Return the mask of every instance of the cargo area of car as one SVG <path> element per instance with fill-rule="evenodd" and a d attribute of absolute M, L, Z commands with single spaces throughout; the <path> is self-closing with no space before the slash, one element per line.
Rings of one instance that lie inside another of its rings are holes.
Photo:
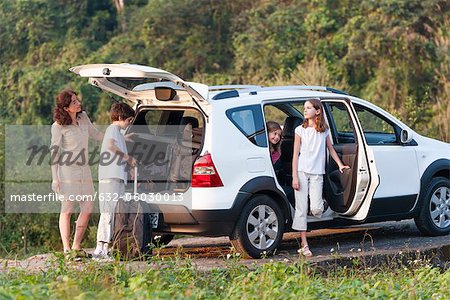
<path fill-rule="evenodd" d="M 163 194 L 182 193 L 188 190 L 191 185 L 193 164 L 198 157 L 201 151 L 205 129 L 203 116 L 199 111 L 193 108 L 172 108 L 146 107 L 138 109 L 133 123 L 127 131 L 127 135 L 131 136 L 131 141 L 127 141 L 128 153 L 138 161 L 137 172 L 137 191 L 143 193 L 158 193 Z M 135 183 L 134 169 L 130 169 L 128 181 Z M 127 192 L 132 192 L 135 184 L 127 184 Z"/>

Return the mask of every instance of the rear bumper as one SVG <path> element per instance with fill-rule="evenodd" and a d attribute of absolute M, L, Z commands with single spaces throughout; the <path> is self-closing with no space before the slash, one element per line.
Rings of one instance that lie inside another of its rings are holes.
<path fill-rule="evenodd" d="M 171 210 L 160 213 L 160 217 L 157 228 L 153 230 L 159 233 L 186 234 L 209 236 L 229 236 L 233 232 L 237 216 L 235 214 L 232 209 L 216 210 L 190 210 L 184 206 L 171 206 Z"/>

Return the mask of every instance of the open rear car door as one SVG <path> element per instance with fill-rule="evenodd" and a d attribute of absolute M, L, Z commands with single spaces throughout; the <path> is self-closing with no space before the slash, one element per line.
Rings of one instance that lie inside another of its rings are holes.
<path fill-rule="evenodd" d="M 332 210 L 339 214 L 342 218 L 346 218 L 361 221 L 367 217 L 374 194 L 379 182 L 378 174 L 375 166 L 374 155 L 370 149 L 366 144 L 361 128 L 351 103 L 348 99 L 322 99 L 330 127 L 334 148 L 340 157 L 344 164 L 348 165 L 352 168 L 341 174 L 337 165 L 330 156 L 326 168 L 326 174 L 324 178 L 325 188 L 325 196 Z"/>
<path fill-rule="evenodd" d="M 70 71 L 80 76 L 89 78 L 89 83 L 102 89 L 102 90 L 110 92 L 135 103 L 140 103 L 148 105 L 182 106 L 194 106 L 198 108 L 206 115 L 206 109 L 208 105 L 208 86 L 200 83 L 186 82 L 177 76 L 164 70 L 146 66 L 131 64 L 89 64 L 72 67 Z"/>

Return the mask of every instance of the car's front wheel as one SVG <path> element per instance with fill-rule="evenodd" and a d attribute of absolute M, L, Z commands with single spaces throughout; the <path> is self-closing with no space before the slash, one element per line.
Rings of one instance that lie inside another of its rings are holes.
<path fill-rule="evenodd" d="M 421 210 L 419 214 L 415 219 L 416 225 L 421 232 L 426 235 L 432 236 L 445 235 L 450 233 L 450 181 L 448 178 L 440 177 L 436 177 L 431 181 L 426 190 L 424 196 Z"/>
<path fill-rule="evenodd" d="M 257 195 L 250 199 L 243 209 L 234 231 L 230 239 L 232 244 L 237 252 L 241 254 L 245 258 L 260 258 L 266 255 L 272 255 L 281 242 L 284 229 L 284 221 L 283 214 L 279 206 L 273 199 L 266 195 Z"/>

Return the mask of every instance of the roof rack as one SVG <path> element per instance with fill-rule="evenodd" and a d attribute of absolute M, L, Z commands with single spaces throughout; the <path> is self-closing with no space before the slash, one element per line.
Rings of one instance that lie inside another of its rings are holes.
<path fill-rule="evenodd" d="M 225 91 L 220 92 L 211 98 L 213 100 L 218 100 L 230 98 L 237 97 L 239 97 L 239 95 L 238 91 L 234 89 L 235 90 L 231 90 Z"/>
<path fill-rule="evenodd" d="M 247 89 L 250 91 L 266 91 L 287 90 L 308 90 L 321 91 L 325 91 L 344 95 L 348 95 L 348 93 L 333 88 L 322 86 L 315 86 L 295 85 L 292 85 L 288 86 L 277 86 L 267 87 L 251 88 Z"/>
<path fill-rule="evenodd" d="M 261 86 L 251 85 L 224 85 L 220 86 L 210 86 L 208 91 L 218 91 L 219 93 L 212 97 L 212 100 L 217 100 L 230 98 L 239 97 L 239 93 L 248 93 L 251 95 L 256 95 L 258 91 L 270 91 L 293 90 L 302 90 L 323 91 L 328 92 L 345 95 L 349 95 L 349 94 L 340 90 L 328 87 L 322 86 L 309 86 L 301 85 L 279 86 L 265 87 Z"/>
<path fill-rule="evenodd" d="M 256 88 L 260 88 L 263 86 L 255 85 L 218 85 L 216 86 L 208 86 L 208 90 L 211 91 L 229 90 L 232 89 L 249 89 Z"/>

